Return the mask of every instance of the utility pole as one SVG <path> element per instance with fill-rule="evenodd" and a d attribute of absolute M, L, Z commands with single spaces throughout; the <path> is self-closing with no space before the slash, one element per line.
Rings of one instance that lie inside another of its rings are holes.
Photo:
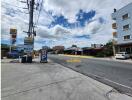
<path fill-rule="evenodd" d="M 27 35 L 29 36 L 25 37 L 24 42 L 24 51 L 25 49 L 24 53 L 25 52 L 27 56 L 26 57 L 28 58 L 25 58 L 25 56 L 22 57 L 22 59 L 27 59 L 26 63 L 27 62 L 32 62 L 33 55 L 34 45 L 34 36 L 36 36 L 36 31 L 34 29 L 34 8 L 36 4 L 35 5 L 35 0 L 24 0 L 26 1 L 21 1 L 22 3 L 26 3 L 27 4 L 27 8 L 23 8 L 26 9 L 28 9 L 29 15 L 29 21 L 28 30 L 26 31 L 22 31 L 26 33 L 27 33 Z M 21 61 L 23 62 L 24 60 Z"/>
<path fill-rule="evenodd" d="M 35 4 L 34 0 L 30 0 L 29 5 L 29 26 L 28 33 L 28 37 L 32 37 L 32 35 L 34 32 L 34 26 L 33 19 L 34 5 Z"/>
<path fill-rule="evenodd" d="M 114 57 L 116 52 L 115 47 L 115 40 L 113 38 L 112 42 L 113 54 Z"/>

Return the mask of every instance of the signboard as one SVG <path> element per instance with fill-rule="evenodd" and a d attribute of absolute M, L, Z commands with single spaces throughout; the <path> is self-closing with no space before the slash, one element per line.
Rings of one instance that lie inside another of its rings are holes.
<path fill-rule="evenodd" d="M 31 37 L 25 37 L 24 42 L 25 45 L 33 45 L 34 41 L 35 40 Z"/>
<path fill-rule="evenodd" d="M 11 28 L 10 30 L 10 34 L 17 34 L 17 29 L 15 29 Z"/>
<path fill-rule="evenodd" d="M 11 28 L 10 31 L 11 38 L 11 42 L 13 45 L 16 41 L 17 33 L 17 29 L 15 29 Z"/>
<path fill-rule="evenodd" d="M 39 62 L 47 62 L 47 50 L 46 49 L 42 49 L 41 52 L 41 61 Z"/>
<path fill-rule="evenodd" d="M 33 50 L 33 45 L 24 45 L 24 52 L 27 53 L 34 51 Z"/>
<path fill-rule="evenodd" d="M 16 41 L 16 39 L 12 38 L 11 42 L 13 45 Z"/>

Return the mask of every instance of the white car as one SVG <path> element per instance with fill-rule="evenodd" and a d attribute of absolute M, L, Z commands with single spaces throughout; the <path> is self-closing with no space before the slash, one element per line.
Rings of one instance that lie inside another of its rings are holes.
<path fill-rule="evenodd" d="M 130 55 L 128 53 L 124 52 L 118 52 L 115 56 L 116 59 L 126 59 L 130 58 Z"/>

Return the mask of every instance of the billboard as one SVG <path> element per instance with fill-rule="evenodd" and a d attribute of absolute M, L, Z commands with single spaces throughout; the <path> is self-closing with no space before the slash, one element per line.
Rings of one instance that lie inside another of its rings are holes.
<path fill-rule="evenodd" d="M 10 30 L 10 34 L 17 34 L 17 29 L 15 29 L 11 28 Z"/>
<path fill-rule="evenodd" d="M 25 45 L 33 45 L 34 41 L 35 40 L 31 37 L 25 37 L 24 42 Z"/>
<path fill-rule="evenodd" d="M 17 33 L 17 29 L 15 29 L 11 28 L 10 31 L 11 38 L 11 42 L 13 45 L 16 41 Z"/>

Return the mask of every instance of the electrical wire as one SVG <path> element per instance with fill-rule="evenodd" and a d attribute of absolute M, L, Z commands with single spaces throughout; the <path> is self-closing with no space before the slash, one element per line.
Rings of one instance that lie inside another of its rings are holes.
<path fill-rule="evenodd" d="M 43 6 L 43 0 L 42 0 L 40 4 L 39 2 L 40 7 L 37 20 L 36 21 L 35 25 L 37 25 L 39 20 L 41 11 Z M 39 1 L 40 3 L 40 0 Z"/>
<path fill-rule="evenodd" d="M 48 16 L 51 20 L 55 19 L 43 8 L 43 10 Z"/>
<path fill-rule="evenodd" d="M 22 7 L 16 6 L 6 2 L 1 2 L 4 3 L 9 6 L 18 8 L 19 11 L 19 13 L 23 13 L 27 14 L 28 13 L 24 12 L 20 9 L 19 8 L 24 8 Z M 7 5 L 6 8 L 8 8 Z"/>
<path fill-rule="evenodd" d="M 4 3 L 10 6 L 20 8 L 24 8 L 22 7 L 18 7 L 20 6 L 13 5 L 4 1 L 1 2 Z"/>

